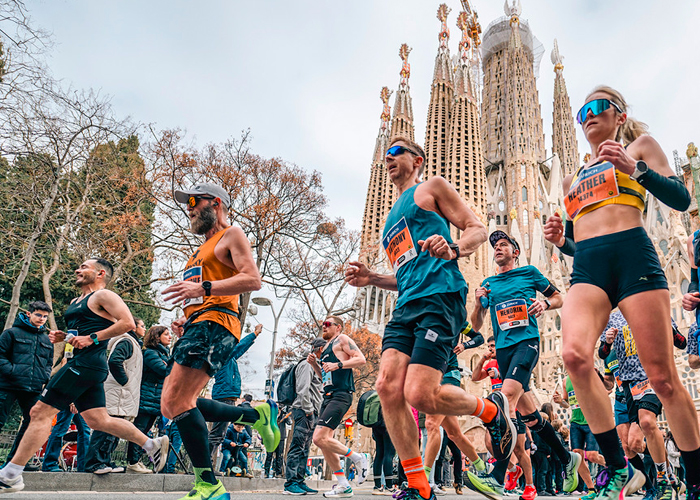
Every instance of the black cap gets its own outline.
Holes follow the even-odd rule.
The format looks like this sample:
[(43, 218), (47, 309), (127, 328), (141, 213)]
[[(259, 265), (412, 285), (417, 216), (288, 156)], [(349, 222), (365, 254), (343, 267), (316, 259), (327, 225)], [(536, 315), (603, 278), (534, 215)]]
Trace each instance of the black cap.
[(315, 351), (320, 348), (326, 345), (326, 341), (322, 338), (318, 337), (313, 340), (312, 347), (313, 351)]
[(516, 250), (520, 251), (519, 245), (514, 238), (510, 237), (506, 232), (499, 230), (495, 230), (489, 237), (489, 242), (493, 248), (497, 242), (502, 239), (506, 239), (510, 243), (513, 245)]

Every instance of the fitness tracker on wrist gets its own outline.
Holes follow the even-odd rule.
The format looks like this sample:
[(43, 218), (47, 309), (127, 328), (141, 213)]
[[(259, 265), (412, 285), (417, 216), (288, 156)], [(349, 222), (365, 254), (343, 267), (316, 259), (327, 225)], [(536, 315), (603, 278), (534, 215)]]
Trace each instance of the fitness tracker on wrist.
[(637, 181), (640, 177), (647, 173), (647, 172), (649, 168), (647, 164), (643, 161), (642, 162), (641, 160), (636, 162), (634, 173), (630, 174), (630, 178), (633, 180)]
[(456, 260), (460, 258), (460, 250), (458, 244), (454, 243), (450, 243), (449, 245), (448, 243), (449, 248), (455, 252), (456, 253), (456, 257), (452, 260)]
[(201, 285), (205, 292), (205, 296), (211, 296), (212, 283), (209, 281), (203, 281), (201, 284)]
[(97, 334), (95, 333), (91, 333), (89, 336), (91, 340), (92, 340), (95, 345), (98, 345), (99, 343), (99, 339), (98, 341)]

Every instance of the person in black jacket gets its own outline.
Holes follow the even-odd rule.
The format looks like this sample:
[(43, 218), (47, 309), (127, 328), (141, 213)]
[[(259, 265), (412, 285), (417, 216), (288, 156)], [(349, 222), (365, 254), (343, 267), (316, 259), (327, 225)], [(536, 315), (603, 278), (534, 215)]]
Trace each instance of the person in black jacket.
[(19, 404), (23, 414), (23, 421), (7, 459), (8, 463), (12, 458), (29, 424), (30, 418), (29, 414), (30, 410), (38, 400), (42, 389), (49, 379), (53, 357), (53, 347), (49, 339), (45, 324), (52, 309), (44, 301), (35, 301), (28, 305), (28, 314), (20, 313), (15, 320), (13, 326), (0, 335), (0, 431), (3, 427), (16, 400)]
[[(134, 425), (146, 434), (161, 414), (160, 409), (160, 403), (163, 384), (167, 371), (167, 366), (169, 355), (169, 348), (171, 341), (171, 332), (166, 326), (156, 325), (150, 328), (144, 338), (143, 367), (140, 392), (140, 398), (138, 414), (134, 421)], [(130, 473), (150, 473), (153, 472), (140, 462), (141, 448), (129, 442), (127, 453), (128, 464), (126, 470)]]

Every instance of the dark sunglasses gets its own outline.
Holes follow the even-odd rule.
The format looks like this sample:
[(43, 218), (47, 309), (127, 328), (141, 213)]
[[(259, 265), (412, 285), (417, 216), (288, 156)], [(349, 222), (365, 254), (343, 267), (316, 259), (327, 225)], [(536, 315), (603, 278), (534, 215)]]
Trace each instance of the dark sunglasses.
[(386, 156), (392, 155), (391, 156), (395, 157), (402, 154), (406, 152), (408, 152), (416, 156), (422, 156), (417, 153), (403, 146), (397, 145), (398, 146), (393, 146), (388, 149), (386, 153)]
[(606, 110), (612, 105), (619, 113), (623, 113), (620, 107), (609, 99), (595, 99), (583, 105), (577, 114), (577, 123), (582, 124), (586, 121), (589, 110), (593, 116), (597, 116)]
[(214, 200), (216, 197), (208, 195), (197, 195), (193, 196), (190, 196), (188, 200), (188, 206), (192, 208), (194, 208), (200, 200), (204, 199), (205, 200)]
[(333, 326), (340, 326), (335, 323), (330, 321), (324, 321), (322, 324), (323, 327), (328, 327), (326, 328)]

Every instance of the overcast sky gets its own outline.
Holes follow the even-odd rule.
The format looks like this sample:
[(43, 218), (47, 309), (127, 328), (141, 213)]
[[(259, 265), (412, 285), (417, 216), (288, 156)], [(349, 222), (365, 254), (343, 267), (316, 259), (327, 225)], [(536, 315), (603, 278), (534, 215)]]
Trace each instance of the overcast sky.
[[(223, 141), (249, 127), (252, 131), (254, 152), (267, 157), (280, 157), (305, 168), (322, 172), (331, 216), (343, 216), (353, 229), (361, 226), (370, 165), (381, 112), (380, 90), (384, 85), (395, 91), (399, 81), (399, 45), (405, 42), (410, 46), (411, 84), (417, 142), (424, 141), (427, 107), (440, 26), (436, 14), (439, 3), (424, 0), (282, 1), (108, 1), (27, 0), (32, 20), (55, 35), (48, 62), (55, 76), (78, 88), (95, 88), (110, 96), (117, 113), (162, 129), (180, 126), (199, 144)], [(676, 148), (683, 158), (688, 141), (700, 141), (698, 118), (700, 103), (697, 36), (700, 2), (688, 1), (661, 2), (648, 0), (602, 1), (522, 0), (522, 15), (545, 48), (537, 83), (548, 150), (551, 146), (553, 68), (549, 55), (556, 37), (564, 60), (564, 74), (575, 112), (591, 88), (604, 83), (620, 90), (631, 106), (631, 115), (647, 123), (669, 157)], [(271, 344), (269, 332), (249, 352), (251, 363), (260, 367), (251, 388), (260, 388)], [(505, 14), (500, 0), (473, 0), (484, 32), (492, 21)], [(450, 49), (454, 56), (460, 36), (456, 23), (460, 1), (449, 0)], [(579, 153), (587, 152), (579, 129)], [(259, 315), (271, 326), (271, 316)]]

